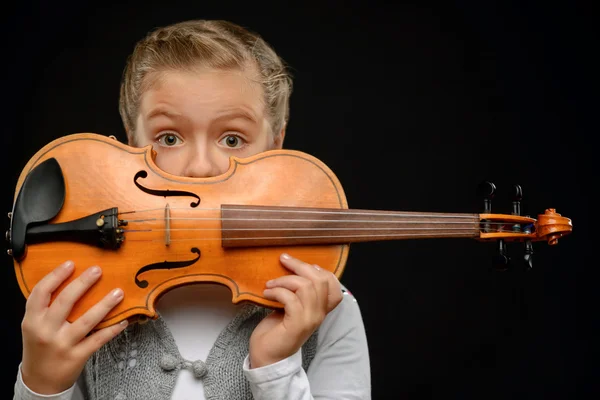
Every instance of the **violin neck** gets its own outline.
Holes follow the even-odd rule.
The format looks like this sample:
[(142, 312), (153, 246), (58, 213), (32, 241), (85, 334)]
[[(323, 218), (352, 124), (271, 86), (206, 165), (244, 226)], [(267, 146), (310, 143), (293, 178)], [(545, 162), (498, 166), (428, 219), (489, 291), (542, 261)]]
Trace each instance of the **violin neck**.
[(223, 205), (221, 209), (222, 227), (222, 247), (242, 247), (329, 244), (345, 244), (359, 242), (391, 240), (440, 238), (474, 238), (480, 236), (480, 219), (478, 214), (439, 213), (433, 212), (409, 212), (351, 209), (308, 208), (296, 207), (239, 205)]

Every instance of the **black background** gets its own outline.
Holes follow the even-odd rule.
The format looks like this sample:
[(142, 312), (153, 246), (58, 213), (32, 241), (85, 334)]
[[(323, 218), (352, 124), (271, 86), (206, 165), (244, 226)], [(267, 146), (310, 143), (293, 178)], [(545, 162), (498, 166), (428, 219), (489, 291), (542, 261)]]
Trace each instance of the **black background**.
[[(597, 44), (592, 7), (575, 2), (553, 4), (539, 1), (469, 1), (380, 3), (323, 1), (315, 2), (127, 2), (118, 5), (105, 2), (50, 2), (4, 3), (2, 14), (2, 116), (3, 209), (10, 212), (15, 184), (24, 165), (37, 150), (55, 138), (78, 132), (93, 132), (125, 138), (116, 104), (123, 65), (135, 42), (154, 27), (192, 18), (218, 18), (231, 20), (261, 33), (291, 66), (295, 80), (291, 116), (285, 147), (311, 153), (330, 166), (344, 185), (350, 208), (419, 211), (482, 212), (483, 203), (476, 195), (476, 184), (485, 179), (495, 183), (499, 192), (491, 207), (494, 212), (510, 212), (510, 184), (523, 185), (523, 213), (535, 216), (550, 207), (573, 220), (574, 233), (554, 246), (537, 243), (534, 270), (526, 275), (518, 265), (501, 274), (489, 268), (496, 247), (470, 240), (429, 240), (353, 244), (343, 280), (360, 302), (369, 340), (374, 398), (495, 399), (598, 398), (598, 294), (593, 274), (597, 267), (591, 236), (596, 212), (591, 200), (596, 190), (595, 148), (597, 100)], [(26, 304), (16, 282), (10, 257), (2, 261), (4, 366), (1, 398), (10, 398), (21, 353), (20, 322)], [(521, 259), (522, 245), (509, 247), (514, 260)]]

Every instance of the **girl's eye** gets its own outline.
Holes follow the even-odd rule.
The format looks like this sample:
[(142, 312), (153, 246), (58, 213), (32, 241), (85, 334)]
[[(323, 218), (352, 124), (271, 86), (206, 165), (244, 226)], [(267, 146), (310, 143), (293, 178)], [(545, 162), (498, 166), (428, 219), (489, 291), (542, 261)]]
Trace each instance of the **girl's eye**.
[(159, 144), (169, 147), (171, 147), (180, 144), (182, 142), (180, 138), (173, 134), (165, 134), (161, 136), (158, 139)]
[(227, 135), (221, 140), (222, 144), (230, 148), (235, 149), (239, 148), (243, 145), (243, 141), (242, 140), (239, 136), (233, 135)]

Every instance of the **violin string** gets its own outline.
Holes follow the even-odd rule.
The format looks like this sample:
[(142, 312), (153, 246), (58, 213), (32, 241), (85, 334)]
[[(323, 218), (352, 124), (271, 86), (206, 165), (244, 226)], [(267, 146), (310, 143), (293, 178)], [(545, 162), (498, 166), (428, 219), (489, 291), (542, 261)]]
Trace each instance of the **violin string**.
[[(478, 219), (473, 219), (470, 221), (443, 221), (445, 222), (436, 221), (432, 222), (428, 221), (409, 221), (387, 220), (378, 221), (366, 220), (326, 220), (318, 219), (314, 220), (310, 219), (283, 219), (261, 218), (172, 218), (171, 216), (170, 221), (178, 220), (185, 221), (190, 220), (213, 221), (251, 221), (262, 222), (267, 221), (286, 222), (290, 223), (297, 222), (327, 222), (350, 223), (386, 224), (407, 224), (418, 225), (422, 224), (427, 225), (433, 225), (440, 224), (444, 225), (453, 224), (478, 224), (480, 223)], [(157, 218), (150, 218), (152, 219), (127, 220), (128, 223), (141, 223), (157, 221), (162, 221), (165, 219)], [(501, 225), (514, 224), (514, 222), (490, 222), (485, 224), (492, 226), (495, 225)], [(356, 228), (344, 228), (347, 229), (358, 229)], [(367, 229), (376, 229), (374, 228), (364, 228)], [(292, 228), (296, 230), (301, 228)], [(380, 228), (384, 230), (389, 228)], [(320, 228), (323, 229), (331, 229), (329, 228)], [(171, 228), (171, 230), (177, 230), (172, 228)]]
[[(365, 220), (341, 219), (328, 220), (322, 219), (300, 219), (292, 218), (288, 219), (264, 218), (177, 218), (169, 217), (170, 221), (178, 220), (183, 221), (192, 221), (190, 220), (199, 221), (257, 221), (262, 222), (266, 221), (281, 222), (328, 222), (351, 223), (371, 223), (375, 224), (380, 223), (418, 224), (467, 224), (478, 223), (478, 219), (474, 219), (471, 221), (457, 221), (439, 222), (417, 221), (380, 220), (379, 221)], [(161, 221), (164, 219), (158, 218), (152, 218), (154, 219), (134, 220), (127, 220), (128, 223), (138, 222), (136, 223), (155, 221)]]
[[(214, 240), (223, 241), (258, 240), (268, 240), (291, 239), (316, 239), (347, 238), (359, 238), (364, 237), (368, 238), (375, 237), (399, 238), (404, 237), (427, 236), (430, 234), (425, 233), (421, 234), (410, 234), (374, 235), (370, 234), (366, 235), (349, 235), (329, 236), (330, 235), (323, 236), (302, 236), (286, 237), (276, 236), (254, 237), (232, 238), (223, 238), (219, 237), (209, 238), (195, 238), (173, 239), (169, 240), (172, 242), (185, 241), (207, 241)], [(164, 242), (164, 239), (133, 239), (127, 241), (146, 242), (153, 242), (157, 241)], [(450, 234), (446, 236), (464, 237), (463, 235), (457, 234)], [(470, 231), (465, 233), (471, 233)]]
[[(370, 231), (375, 230), (416, 230), (413, 228), (396, 228), (398, 227), (390, 228), (381, 227), (373, 228), (365, 228), (361, 227), (355, 228), (312, 228), (307, 228), (227, 228), (223, 229), (219, 228), (173, 228), (165, 229), (163, 228), (131, 230), (125, 229), (124, 232), (146, 232), (159, 231), (157, 232), (166, 231), (276, 231), (299, 231), (303, 230), (308, 231), (321, 231), (344, 230), (366, 230)], [(417, 228), (416, 229), (421, 230), (472, 230), (476, 227), (450, 228), (435, 228)]]
[[(394, 212), (387, 212), (371, 210), (360, 210), (338, 209), (325, 210), (321, 209), (315, 210), (286, 210), (285, 208), (277, 209), (262, 209), (242, 208), (229, 210), (220, 208), (201, 208), (190, 210), (189, 207), (170, 207), (170, 210), (184, 210), (197, 212), (202, 211), (231, 211), (275, 213), (312, 214), (326, 214), (349, 215), (372, 216), (414, 217), (443, 218), (477, 218), (475, 214), (457, 214), (429, 213), (419, 214), (415, 212), (402, 211)], [(150, 209), (126, 211), (117, 213), (120, 215), (151, 212), (156, 211), (164, 212), (164, 208), (154, 208)], [(195, 218), (187, 218), (190, 219), (197, 219)]]
[[(372, 234), (330, 235), (320, 236), (316, 235), (304, 236), (265, 236), (237, 238), (225, 238), (227, 240), (247, 240), (256, 239), (260, 240), (279, 239), (296, 239), (319, 238), (348, 238), (371, 237), (410, 237), (431, 235), (431, 233), (410, 233), (406, 234), (396, 233), (394, 234)], [(329, 231), (330, 229), (324, 228), (276, 229), (265, 228), (259, 229), (253, 229), (233, 228), (229, 229), (209, 228), (177, 228), (170, 231), (239, 231), (243, 230), (260, 231), (284, 231), (288, 230), (295, 231), (299, 230), (312, 231), (325, 230)], [(421, 231), (426, 230), (433, 233), (437, 231), (445, 231), (444, 236), (459, 236), (476, 232), (482, 233), (482, 229), (477, 229), (473, 228), (418, 228), (417, 230)], [(125, 229), (123, 233), (136, 233), (163, 232), (167, 229)], [(184, 239), (171, 239), (171, 241), (202, 240), (221, 240), (224, 238), (186, 238)], [(378, 228), (382, 230), (399, 231), (416, 230), (411, 228)], [(506, 230), (492, 229), (485, 233), (494, 233), (509, 232)], [(355, 231), (356, 229), (339, 228), (330, 230), (350, 230)], [(163, 241), (163, 239), (154, 239), (149, 241)], [(371, 230), (367, 228), (359, 228), (359, 230)], [(447, 232), (452, 230), (458, 232)], [(510, 233), (521, 233), (519, 232), (512, 232)]]

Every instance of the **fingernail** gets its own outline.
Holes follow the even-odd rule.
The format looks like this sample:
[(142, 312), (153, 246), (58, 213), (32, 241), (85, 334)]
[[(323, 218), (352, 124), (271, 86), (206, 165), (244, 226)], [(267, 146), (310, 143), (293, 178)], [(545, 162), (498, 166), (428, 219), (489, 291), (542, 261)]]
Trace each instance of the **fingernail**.
[(91, 275), (95, 277), (100, 275), (101, 271), (101, 269), (99, 267), (95, 266), (91, 268), (90, 273)]
[(123, 298), (123, 290), (121, 289), (117, 289), (113, 290), (112, 295), (115, 297), (113, 298), (120, 299), (122, 296)]
[(272, 287), (274, 282), (274, 280), (270, 280), (266, 282), (266, 286), (268, 287)]
[(128, 324), (128, 320), (124, 320), (120, 322), (119, 325), (123, 328), (125, 328)]
[(281, 258), (284, 259), (288, 260), (292, 258), (291, 257), (289, 254), (285, 253), (283, 253), (282, 255), (281, 253)]
[(66, 270), (71, 270), (73, 268), (74, 264), (74, 262), (69, 260), (64, 263), (63, 268)]

